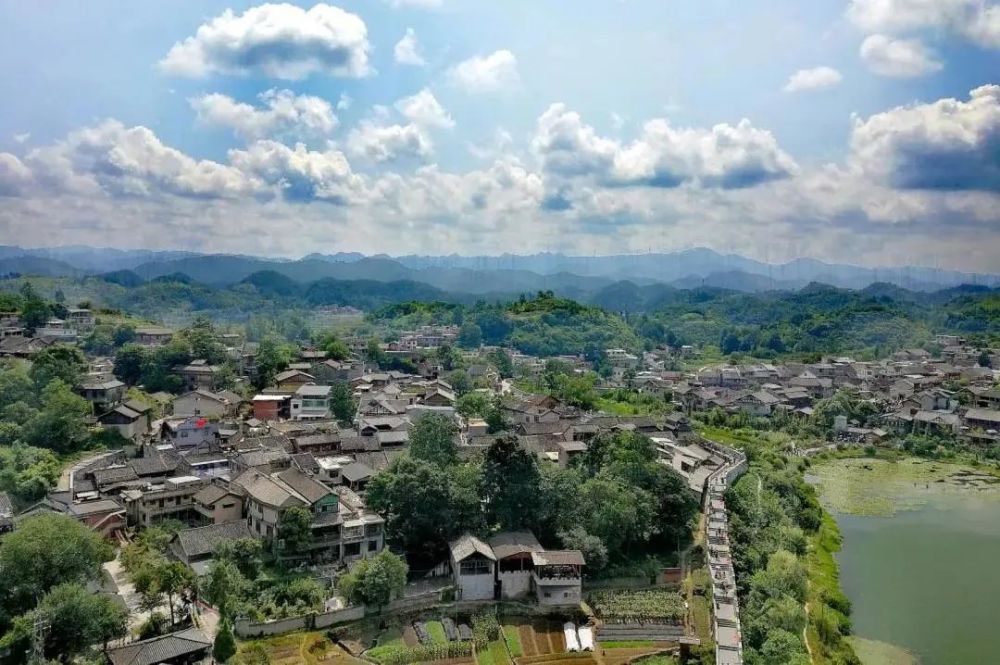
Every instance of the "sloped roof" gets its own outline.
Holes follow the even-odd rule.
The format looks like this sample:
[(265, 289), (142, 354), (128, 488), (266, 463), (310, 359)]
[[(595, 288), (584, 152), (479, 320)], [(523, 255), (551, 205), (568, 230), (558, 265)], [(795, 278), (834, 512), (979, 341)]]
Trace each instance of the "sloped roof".
[(585, 560), (582, 554), (579, 550), (559, 550), (555, 551), (532, 552), (532, 561), (535, 566), (558, 565), (585, 565)]
[(315, 503), (333, 492), (327, 486), (311, 477), (300, 470), (293, 467), (275, 474), (279, 480), (283, 482), (295, 492), (308, 501), (310, 505)]
[(513, 555), (543, 551), (542, 547), (532, 532), (527, 531), (500, 532), (490, 537), (487, 542), (492, 549), (497, 559), (502, 559)]
[(461, 561), (467, 558), (473, 554), (478, 553), (491, 560), (495, 561), (496, 557), (490, 546), (470, 534), (466, 534), (449, 543), (449, 548), (455, 561)]
[(244, 519), (231, 521), (196, 528), (182, 530), (176, 533), (175, 540), (182, 553), (189, 559), (212, 553), (221, 543), (239, 539), (253, 537)]
[(113, 665), (154, 665), (189, 655), (207, 651), (212, 646), (212, 642), (196, 628), (185, 630), (132, 643), (121, 647), (108, 650), (107, 655)]

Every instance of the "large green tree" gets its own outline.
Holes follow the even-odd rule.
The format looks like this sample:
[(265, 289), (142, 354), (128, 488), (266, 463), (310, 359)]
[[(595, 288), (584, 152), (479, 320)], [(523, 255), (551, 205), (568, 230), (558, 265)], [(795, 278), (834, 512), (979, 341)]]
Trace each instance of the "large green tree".
[(41, 409), (25, 427), (25, 439), (27, 443), (61, 453), (70, 453), (83, 449), (88, 443), (91, 437), (85, 420), (93, 412), (89, 402), (73, 392), (69, 385), (56, 377), (46, 385), (41, 394)]
[(401, 596), (406, 583), (408, 568), (405, 560), (386, 549), (372, 558), (364, 559), (354, 564), (349, 571), (338, 580), (338, 586), (342, 594), (351, 601), (374, 607), (380, 611), (393, 599)]
[(541, 477), (535, 456), (523, 447), (515, 436), (504, 436), (498, 438), (487, 450), (484, 457), (482, 473), (482, 495), (485, 505), (489, 525), (504, 530), (514, 530), (533, 527), (540, 513), (539, 500)]
[(452, 418), (443, 414), (431, 413), (422, 416), (412, 428), (409, 435), (410, 453), (414, 458), (423, 460), (443, 467), (454, 463), (458, 457), (456, 440), (458, 433), (457, 426)]
[(24, 519), (15, 531), (0, 539), (0, 574), (15, 609), (28, 609), (44, 594), (57, 585), (69, 582), (84, 582), (98, 576), (101, 563), (111, 557), (110, 547), (99, 535), (73, 518), (59, 514), (44, 514)]
[(312, 542), (312, 515), (306, 508), (294, 506), (283, 511), (280, 517), (278, 527), (278, 535), (279, 542), (283, 542), (283, 552), (294, 554), (303, 553)]
[(60, 379), (69, 386), (76, 386), (87, 366), (84, 354), (77, 347), (64, 344), (56, 344), (41, 351), (32, 358), (31, 376), (37, 386), (42, 389), (51, 381), (56, 378)]

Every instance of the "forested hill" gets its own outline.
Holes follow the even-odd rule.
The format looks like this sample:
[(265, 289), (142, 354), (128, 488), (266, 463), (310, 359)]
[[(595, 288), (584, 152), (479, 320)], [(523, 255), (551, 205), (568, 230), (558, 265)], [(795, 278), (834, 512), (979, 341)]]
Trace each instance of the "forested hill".
[[(302, 312), (328, 306), (351, 306), (368, 312), (371, 324), (400, 329), (431, 323), (465, 325), (468, 344), (480, 338), (484, 343), (508, 345), (538, 356), (567, 353), (594, 355), (604, 348), (621, 347), (634, 351), (660, 344), (717, 347), (722, 354), (748, 353), (758, 357), (868, 350), (874, 355), (905, 347), (927, 345), (937, 332), (1000, 338), (1000, 290), (968, 285), (931, 293), (909, 291), (889, 284), (876, 284), (858, 291), (813, 284), (797, 291), (774, 291), (751, 294), (713, 287), (683, 288), (618, 282), (583, 298), (571, 299), (547, 290), (528, 297), (512, 291), (478, 295), (452, 292), (414, 281), (344, 280), (326, 278), (304, 284), (274, 270), (252, 273), (239, 283), (227, 286), (210, 286), (183, 274), (164, 275), (148, 281), (131, 271), (119, 271), (101, 276), (80, 278), (32, 278), (33, 285), (44, 295), (71, 303), (83, 301), (146, 318), (181, 323), (201, 313), (217, 321), (239, 323), (254, 317), (277, 319), (292, 311)], [(0, 292), (16, 293), (25, 279), (0, 279)]]

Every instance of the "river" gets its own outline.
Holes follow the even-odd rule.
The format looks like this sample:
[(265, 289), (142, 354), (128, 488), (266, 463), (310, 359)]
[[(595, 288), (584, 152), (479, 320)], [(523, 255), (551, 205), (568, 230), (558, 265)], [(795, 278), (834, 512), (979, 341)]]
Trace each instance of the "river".
[(866, 665), (884, 665), (917, 661), (923, 665), (974, 665), (1000, 662), (1000, 513), (1000, 491), (991, 479), (961, 467), (910, 460), (900, 465), (868, 460), (841, 460), (817, 466), (809, 478), (819, 485), (823, 502), (837, 521), (843, 537), (843, 548), (837, 556), (843, 590), (852, 601), (854, 633), (865, 640), (858, 649)]

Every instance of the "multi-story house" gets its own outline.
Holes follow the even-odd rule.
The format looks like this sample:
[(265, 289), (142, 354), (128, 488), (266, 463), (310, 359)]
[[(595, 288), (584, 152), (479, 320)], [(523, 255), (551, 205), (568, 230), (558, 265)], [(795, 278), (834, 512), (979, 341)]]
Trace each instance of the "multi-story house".
[(148, 527), (167, 519), (191, 523), (199, 522), (195, 504), (195, 496), (206, 485), (206, 481), (196, 476), (177, 476), (164, 480), (161, 484), (149, 485), (142, 489), (131, 489), (123, 492), (128, 523), (134, 526)]
[(295, 392), (291, 400), (291, 420), (318, 420), (330, 418), (330, 386), (310, 385), (302, 385)]

